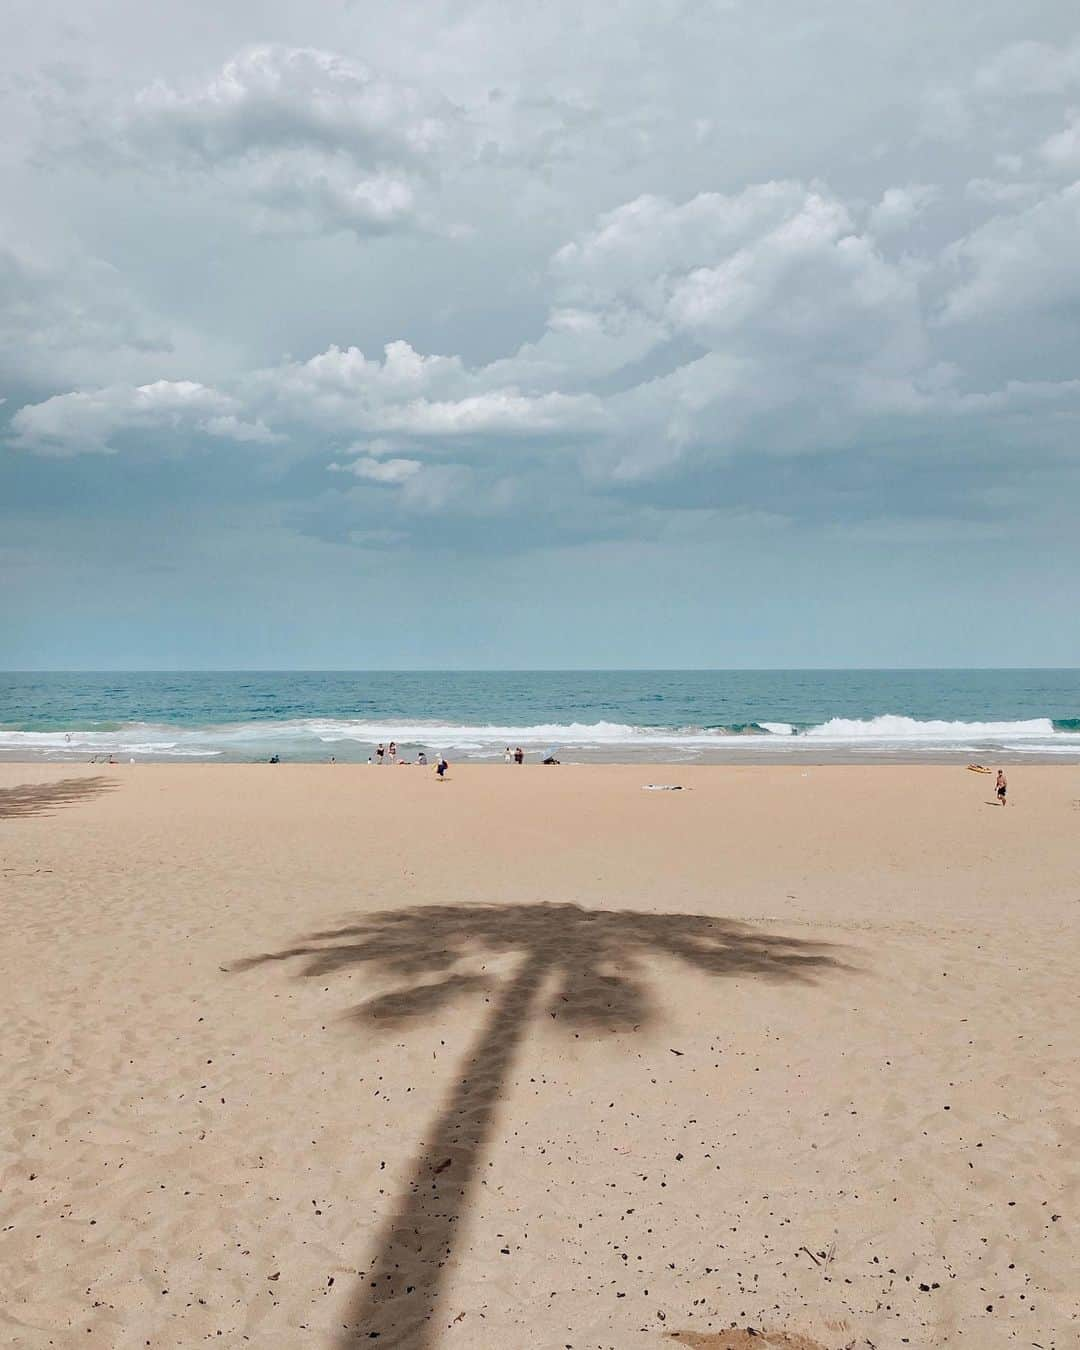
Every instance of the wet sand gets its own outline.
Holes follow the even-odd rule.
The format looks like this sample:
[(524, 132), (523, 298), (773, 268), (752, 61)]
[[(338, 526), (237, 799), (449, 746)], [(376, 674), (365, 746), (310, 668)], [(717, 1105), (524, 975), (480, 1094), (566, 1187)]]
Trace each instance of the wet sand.
[[(993, 805), (991, 781), (956, 767), (454, 766), (442, 785), (429, 770), (338, 765), (60, 766), (0, 764), (0, 884), (6, 1033), (0, 1058), (0, 1342), (17, 1346), (409, 1347), (785, 1347), (1075, 1347), (1080, 1341), (1076, 1264), (1080, 1147), (1076, 971), (1080, 962), (1080, 772), (1069, 766), (1011, 768), (1009, 807)], [(644, 782), (682, 782), (683, 792), (642, 792)]]

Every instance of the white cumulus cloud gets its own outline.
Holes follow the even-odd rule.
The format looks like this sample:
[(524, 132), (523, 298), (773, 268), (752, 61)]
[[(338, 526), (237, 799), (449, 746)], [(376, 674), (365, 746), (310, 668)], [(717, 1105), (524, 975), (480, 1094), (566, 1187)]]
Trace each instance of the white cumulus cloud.
[(247, 423), (235, 415), (236, 400), (199, 382), (161, 380), (142, 386), (111, 386), (91, 392), (76, 391), (20, 408), (12, 420), (15, 447), (48, 456), (67, 456), (83, 453), (115, 453), (115, 438), (122, 433), (143, 433), (143, 446), (152, 449), (172, 434), (195, 432), (232, 440), (266, 440), (270, 432), (258, 423)]
[(421, 461), (404, 458), (377, 459), (369, 457), (364, 457), (348, 463), (332, 463), (329, 467), (331, 471), (350, 473), (359, 478), (383, 484), (400, 484), (413, 476), (422, 469)]

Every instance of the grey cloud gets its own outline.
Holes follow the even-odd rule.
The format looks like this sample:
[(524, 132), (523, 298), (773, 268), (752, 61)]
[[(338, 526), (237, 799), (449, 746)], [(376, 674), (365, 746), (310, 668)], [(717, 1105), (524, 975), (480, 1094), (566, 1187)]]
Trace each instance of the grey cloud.
[(1027, 210), (992, 217), (946, 250), (946, 258), (961, 269), (962, 275), (946, 296), (941, 321), (951, 323), (1006, 316), (1028, 306), (1055, 307), (1080, 297), (1080, 258), (1076, 244), (1080, 228), (1080, 181), (1056, 191), (1049, 191)]
[(173, 346), (166, 329), (148, 316), (130, 292), (117, 269), (99, 260), (77, 256), (60, 262), (40, 262), (0, 245), (0, 377), (13, 384), (39, 385), (99, 378), (108, 371), (160, 363)]
[(129, 122), (131, 138), (153, 150), (171, 143), (175, 151), (211, 165), (254, 153), (302, 147), (346, 154), (360, 167), (388, 158), (421, 162), (448, 142), (459, 115), (448, 100), (378, 75), (361, 64), (331, 52), (272, 44), (248, 48), (227, 62), (212, 80), (187, 92), (159, 82), (139, 92)]
[(997, 97), (1020, 98), (1033, 94), (1052, 95), (1080, 86), (1080, 39), (1062, 46), (1034, 40), (1025, 40), (1007, 46), (979, 68), (974, 77), (973, 86), (980, 94)]
[(1045, 190), (1043, 184), (1031, 181), (1004, 180), (995, 178), (983, 177), (969, 180), (964, 191), (968, 197), (977, 202), (995, 205), (1023, 204), (1038, 198)]
[(880, 234), (907, 230), (913, 222), (939, 195), (938, 189), (932, 185), (914, 184), (906, 187), (893, 187), (886, 190), (880, 201), (870, 213), (869, 222), (871, 229)]
[(1070, 108), (1064, 128), (1047, 137), (1039, 148), (1040, 157), (1053, 169), (1066, 172), (1080, 171), (1080, 110)]
[(101, 151), (133, 161), (149, 175), (201, 174), (258, 207), (257, 223), (270, 230), (317, 234), (341, 229), (362, 237), (413, 228), (441, 228), (434, 208), (423, 205), (432, 181), (467, 145), (467, 127), (461, 111), (442, 96), (376, 73), (365, 65), (332, 52), (267, 43), (240, 51), (206, 82), (182, 87), (159, 81), (139, 91), (129, 103), (116, 110), (95, 142)]
[(275, 157), (271, 163), (258, 166), (248, 174), (244, 189), (259, 209), (256, 224), (266, 232), (317, 234), (341, 229), (362, 236), (378, 236), (418, 225), (417, 192), (405, 177), (385, 172), (358, 178), (347, 163), (328, 159), (316, 164), (292, 154)]

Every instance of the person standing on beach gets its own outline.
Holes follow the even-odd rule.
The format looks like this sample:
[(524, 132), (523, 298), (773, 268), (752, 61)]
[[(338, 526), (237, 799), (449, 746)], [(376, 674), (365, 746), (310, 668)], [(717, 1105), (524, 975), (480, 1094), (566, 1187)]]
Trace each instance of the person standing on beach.
[(1003, 770), (999, 769), (997, 772), (996, 785), (996, 793), (998, 801), (1002, 807), (1006, 807), (1007, 779)]
[(519, 746), (515, 748), (514, 755), (514, 762), (519, 765), (524, 764), (524, 750)]
[(448, 767), (448, 762), (445, 755), (440, 755), (436, 768), (436, 773), (439, 781), (443, 781)]
[(385, 749), (382, 743), (379, 743), (376, 749), (376, 764), (381, 765), (384, 763)]
[(513, 762), (513, 755), (510, 747), (506, 745), (504, 752), (504, 761), (507, 765)]
[(392, 763), (396, 762), (397, 756), (397, 751), (396, 742), (392, 741), (389, 744), (388, 751), (389, 761)]

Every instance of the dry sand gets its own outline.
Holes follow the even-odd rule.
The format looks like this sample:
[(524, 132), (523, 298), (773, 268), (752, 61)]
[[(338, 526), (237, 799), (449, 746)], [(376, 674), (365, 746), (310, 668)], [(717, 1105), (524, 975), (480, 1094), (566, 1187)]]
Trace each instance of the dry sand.
[[(1080, 1345), (1077, 1289), (1080, 769), (1014, 769), (1008, 809), (993, 807), (989, 780), (953, 767), (457, 768), (441, 786), (429, 770), (331, 766), (59, 766), (0, 765), (0, 835), (5, 1031), (0, 1079), (0, 1341), (15, 1346), (435, 1347), (656, 1348), (1069, 1347)], [(682, 793), (643, 793), (648, 781), (682, 781)]]

